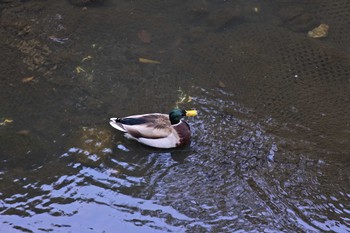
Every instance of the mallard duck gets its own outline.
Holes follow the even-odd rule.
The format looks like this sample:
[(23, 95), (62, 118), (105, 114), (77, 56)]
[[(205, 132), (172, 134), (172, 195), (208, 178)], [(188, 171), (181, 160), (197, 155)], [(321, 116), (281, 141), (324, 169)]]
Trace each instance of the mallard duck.
[(189, 144), (191, 135), (190, 127), (182, 118), (186, 116), (197, 116), (197, 110), (186, 110), (174, 109), (168, 114), (154, 113), (138, 115), (134, 115), (121, 118), (110, 118), (110, 124), (111, 126), (125, 133), (126, 137), (137, 141), (148, 146), (159, 148), (171, 148), (184, 146)]

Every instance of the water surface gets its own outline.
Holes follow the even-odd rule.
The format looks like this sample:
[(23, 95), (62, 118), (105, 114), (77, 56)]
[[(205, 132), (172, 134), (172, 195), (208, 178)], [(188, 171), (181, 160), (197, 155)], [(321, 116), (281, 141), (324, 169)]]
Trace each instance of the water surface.
[[(350, 178), (349, 169), (350, 135), (349, 80), (350, 68), (348, 24), (350, 4), (343, 2), (311, 1), (307, 4), (293, 1), (272, 2), (246, 1), (106, 1), (102, 4), (76, 6), (70, 1), (33, 1), (0, 3), (1, 14), (0, 43), (1, 52), (0, 97), (0, 165), (0, 210), (1, 232), (299, 232), (350, 232)], [(108, 125), (109, 117), (151, 112), (167, 112), (174, 107), (198, 109), (199, 116), (187, 120), (192, 129), (193, 137), (190, 147), (168, 150), (152, 149), (128, 140)], [(331, 30), (327, 38), (319, 40), (306, 37), (307, 32), (322, 22), (330, 24)], [(139, 63), (139, 57), (159, 61), (160, 65)]]

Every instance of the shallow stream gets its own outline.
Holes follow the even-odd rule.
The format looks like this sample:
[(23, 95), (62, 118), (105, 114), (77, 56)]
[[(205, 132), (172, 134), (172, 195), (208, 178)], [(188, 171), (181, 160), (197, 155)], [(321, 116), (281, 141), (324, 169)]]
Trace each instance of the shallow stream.
[[(350, 35), (348, 29), (350, 21), (350, 3), (342, 1), (227, 1), (158, 1), (126, 0), (86, 1), (0, 1), (0, 102), (0, 232), (282, 232), (350, 232)], [(108, 124), (110, 117), (152, 112), (168, 112), (175, 107), (198, 110), (199, 116), (187, 120), (192, 130), (192, 141), (190, 147), (168, 150), (152, 149), (125, 138)], [(307, 33), (321, 23), (330, 24), (330, 32), (324, 39), (308, 38)], [(138, 58), (150, 59), (146, 63)]]

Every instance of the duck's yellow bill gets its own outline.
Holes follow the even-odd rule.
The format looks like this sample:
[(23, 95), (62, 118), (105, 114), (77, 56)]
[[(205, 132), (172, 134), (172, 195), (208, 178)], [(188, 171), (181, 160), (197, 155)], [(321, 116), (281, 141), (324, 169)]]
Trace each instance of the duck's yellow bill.
[(196, 116), (197, 115), (197, 111), (195, 110), (186, 110), (186, 116)]

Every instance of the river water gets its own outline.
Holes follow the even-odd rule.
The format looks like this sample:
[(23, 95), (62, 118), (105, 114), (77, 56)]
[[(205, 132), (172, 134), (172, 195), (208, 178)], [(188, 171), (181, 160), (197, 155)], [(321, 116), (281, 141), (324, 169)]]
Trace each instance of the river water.
[[(0, 37), (0, 102), (0, 232), (350, 232), (350, 36), (348, 29), (350, 14), (350, 3), (342, 1), (264, 1), (126, 1), (121, 0), (91, 1), (29, 1), (0, 1), (1, 18)], [(192, 141), (189, 147), (167, 150), (153, 149), (129, 140), (108, 125), (109, 118), (149, 112), (168, 112), (175, 107), (198, 110), (198, 116), (186, 120), (192, 128)], [(327, 23), (330, 27), (327, 37), (319, 39), (309, 38), (306, 33), (321, 23)], [(154, 62), (142, 62), (139, 58), (149, 59)]]

